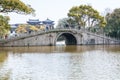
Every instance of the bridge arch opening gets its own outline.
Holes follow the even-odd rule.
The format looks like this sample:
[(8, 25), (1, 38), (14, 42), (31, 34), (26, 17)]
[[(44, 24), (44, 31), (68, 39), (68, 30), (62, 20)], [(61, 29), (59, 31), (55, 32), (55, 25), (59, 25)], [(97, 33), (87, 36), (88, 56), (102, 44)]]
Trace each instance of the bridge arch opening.
[[(73, 45), (77, 45), (77, 40), (75, 36), (73, 34), (69, 33), (63, 33), (59, 35), (58, 36), (56, 40), (56, 45)], [(58, 43), (59, 43), (60, 44), (58, 44)]]

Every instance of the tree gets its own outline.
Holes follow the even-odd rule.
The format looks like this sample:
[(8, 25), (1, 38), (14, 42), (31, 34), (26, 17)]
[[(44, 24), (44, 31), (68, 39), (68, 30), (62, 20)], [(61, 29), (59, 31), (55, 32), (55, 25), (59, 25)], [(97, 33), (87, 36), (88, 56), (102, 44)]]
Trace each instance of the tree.
[(29, 6), (31, 5), (27, 5), (22, 2), (23, 1), (17, 0), (0, 0), (0, 13), (13, 12), (24, 14), (22, 13), (27, 14), (29, 14), (34, 12), (34, 9)]
[(62, 18), (64, 19), (60, 19), (58, 22), (57, 28), (77, 28), (78, 26), (78, 25), (75, 20), (74, 20), (71, 18)]
[[(34, 13), (34, 9), (30, 7), (32, 6), (28, 5), (27, 5), (22, 2), (23, 1), (17, 0), (0, 0), (0, 13), (4, 13), (13, 12), (21, 14), (29, 14)], [(8, 34), (9, 29), (10, 31), (10, 27), (8, 23), (8, 22), (10, 19), (8, 17), (0, 15), (0, 36), (4, 36), (7, 32)]]
[(62, 18), (64, 19), (59, 19), (57, 26), (57, 28), (66, 28), (66, 25), (68, 25), (67, 18)]
[(30, 26), (30, 28), (29, 29), (33, 31), (39, 31), (39, 29), (35, 26)]
[(10, 29), (10, 25), (8, 24), (9, 20), (10, 20), (8, 16), (4, 16), (0, 15), (0, 36), (4, 36), (4, 35), (8, 34), (8, 33)]
[(106, 35), (116, 38), (120, 39), (120, 8), (115, 9), (112, 13), (108, 13), (105, 18), (106, 18), (107, 24), (104, 30), (105, 30)]
[(81, 6), (76, 6), (71, 8), (69, 11), (68, 16), (74, 19), (75, 21), (76, 19), (76, 21), (79, 25), (80, 26), (85, 28), (86, 27), (92, 27), (97, 25), (101, 27), (103, 27), (107, 24), (106, 23), (104, 19), (104, 17), (100, 16), (99, 12), (96, 10), (91, 7), (93, 6), (87, 5), (79, 5)]
[(26, 27), (26, 25), (19, 25), (16, 30), (17, 33), (23, 33), (27, 32)]

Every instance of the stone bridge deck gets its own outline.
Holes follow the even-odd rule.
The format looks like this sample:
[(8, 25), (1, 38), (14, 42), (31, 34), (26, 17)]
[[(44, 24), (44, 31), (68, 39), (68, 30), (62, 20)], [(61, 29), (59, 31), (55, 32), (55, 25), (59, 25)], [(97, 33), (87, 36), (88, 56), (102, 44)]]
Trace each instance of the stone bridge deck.
[[(19, 45), (22, 46), (27, 46), (30, 42), (31, 41), (31, 44), (32, 42), (33, 41), (34, 43), (32, 44), (30, 45), (35, 45), (33, 46), (37, 45), (37, 42), (41, 41), (43, 41), (43, 43), (39, 43), (39, 47), (41, 45), (46, 45), (50, 44), (55, 45), (57, 35), (61, 33), (70, 33), (74, 36), (75, 36), (77, 43), (75, 44), (92, 44), (91, 43), (91, 40), (96, 40), (96, 42), (92, 43), (93, 44), (120, 44), (120, 40), (116, 40), (105, 36), (92, 33), (87, 31), (72, 29), (54, 29), (56, 30), (43, 31), (33, 32), (29, 34), (29, 33), (20, 34), (17, 36), (16, 37), (3, 40), (0, 40), (0, 46), (12, 46), (10, 45), (15, 44), (19, 46)], [(50, 41), (49, 35), (52, 35), (53, 37), (52, 41)], [(37, 39), (36, 41), (32, 39), (36, 38), (37, 36), (37, 38), (40, 37), (42, 38), (39, 38), (39, 41)], [(73, 41), (70, 41), (68, 40), (69, 43)], [(79, 34), (83, 36), (82, 37), (80, 36), (79, 35)], [(45, 43), (43, 39), (47, 40), (45, 41)], [(21, 43), (22, 41), (24, 44), (24, 45)], [(29, 43), (26, 42), (29, 41)], [(43, 37), (46, 36), (48, 37)], [(70, 39), (73, 37), (69, 38)], [(49, 44), (46, 44), (47, 43)]]

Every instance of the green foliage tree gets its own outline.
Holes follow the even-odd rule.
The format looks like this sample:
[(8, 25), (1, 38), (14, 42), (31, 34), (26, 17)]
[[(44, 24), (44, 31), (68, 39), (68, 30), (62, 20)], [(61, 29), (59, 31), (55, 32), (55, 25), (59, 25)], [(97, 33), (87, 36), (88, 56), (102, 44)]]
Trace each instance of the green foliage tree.
[(39, 29), (35, 26), (30, 26), (30, 28), (29, 29), (33, 31), (39, 31)]
[(99, 12), (96, 10), (91, 7), (93, 6), (87, 5), (79, 5), (81, 6), (76, 6), (71, 8), (69, 11), (68, 16), (74, 19), (75, 21), (76, 19), (76, 21), (80, 26), (85, 28), (86, 27), (92, 27), (97, 25), (101, 27), (103, 27), (107, 24), (106, 23), (104, 19), (104, 17), (100, 16)]
[(57, 28), (66, 28), (66, 25), (68, 25), (68, 21), (67, 23), (68, 18), (62, 18), (64, 19), (59, 19), (58, 23), (56, 27)]
[(8, 16), (4, 16), (0, 15), (0, 35), (3, 36), (7, 34), (8, 34), (8, 33), (10, 29), (10, 25), (8, 24), (9, 20), (10, 20)]
[(23, 1), (17, 0), (0, 0), (0, 12), (4, 13), (9, 12), (14, 12), (23, 14), (23, 13), (25, 14), (29, 14), (34, 12), (34, 9), (29, 6), (31, 5), (27, 5), (22, 2)]
[(107, 24), (104, 30), (106, 34), (106, 35), (116, 38), (120, 39), (120, 8), (115, 9), (113, 12), (107, 14), (106, 17)]
[[(0, 0), (0, 13), (4, 13), (13, 12), (21, 14), (29, 14), (34, 13), (35, 10), (33, 8), (32, 9), (30, 5), (27, 5), (22, 2), (23, 1), (17, 0)], [(8, 32), (10, 29), (10, 24), (9, 26), (8, 21), (11, 20), (6, 17), (1, 15), (0, 16), (0, 36), (4, 36), (7, 32), (8, 34)]]
[(76, 21), (71, 18), (62, 18), (64, 19), (60, 19), (58, 22), (58, 26), (57, 24), (56, 28), (74, 28), (74, 29), (78, 27), (79, 26)]
[(27, 32), (26, 27), (28, 26), (24, 25), (20, 24), (22, 25), (19, 25), (15, 31), (17, 32), (15, 33), (23, 33)]

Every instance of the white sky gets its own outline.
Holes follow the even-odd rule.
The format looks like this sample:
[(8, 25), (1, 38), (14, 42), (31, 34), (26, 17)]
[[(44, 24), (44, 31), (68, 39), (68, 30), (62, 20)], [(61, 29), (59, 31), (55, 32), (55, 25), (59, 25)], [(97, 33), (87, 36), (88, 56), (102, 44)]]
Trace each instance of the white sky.
[[(57, 21), (60, 19), (67, 17), (67, 14), (70, 8), (74, 6), (78, 6), (82, 4), (88, 4), (92, 5), (92, 7), (101, 13), (103, 13), (104, 12), (106, 8), (110, 8), (112, 10), (116, 8), (120, 8), (120, 0), (21, 0), (23, 1), (27, 4), (30, 4), (36, 11), (36, 15), (35, 17), (31, 15), (22, 15), (14, 13), (11, 13), (9, 14), (11, 19), (10, 23), (12, 24), (19, 23), (27, 23), (25, 22), (29, 19), (40, 19), (38, 20), (42, 21), (48, 18), (56, 22), (54, 23), (57, 24)], [(8, 15), (7, 13), (6, 15)]]

